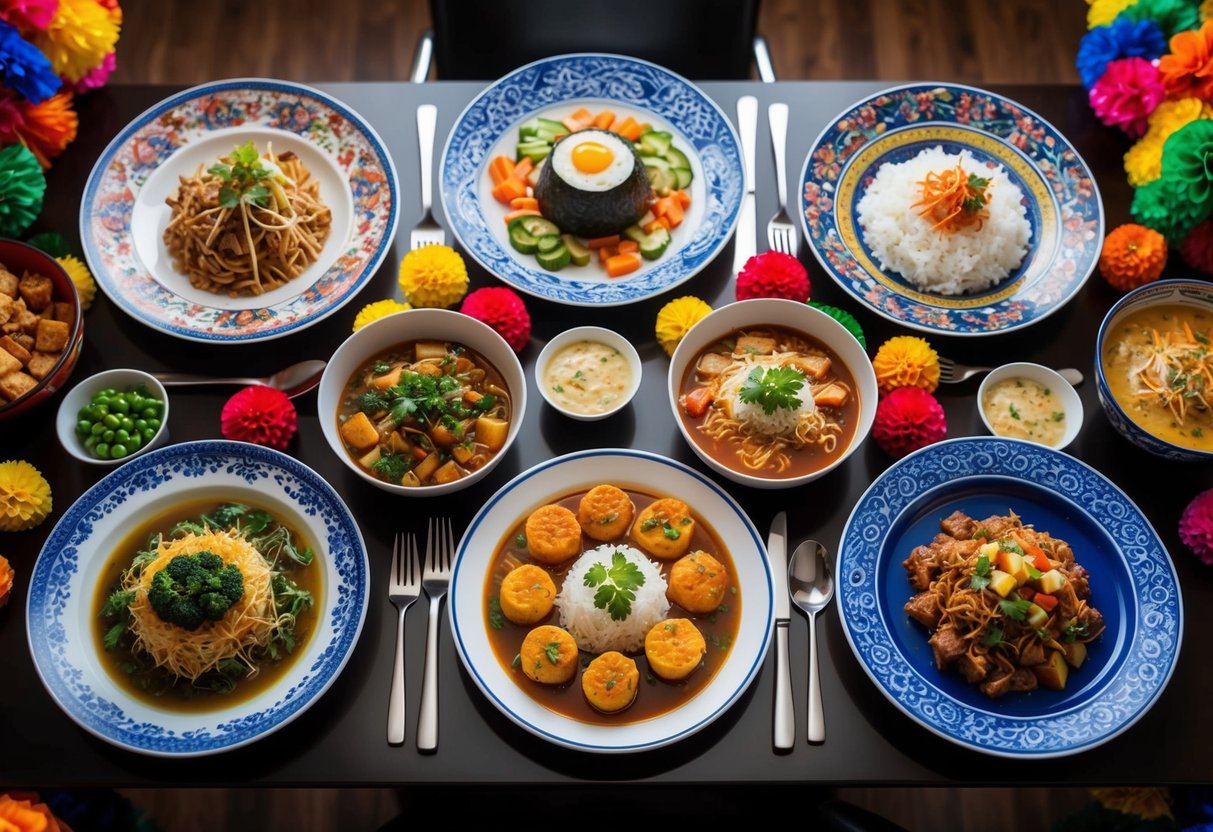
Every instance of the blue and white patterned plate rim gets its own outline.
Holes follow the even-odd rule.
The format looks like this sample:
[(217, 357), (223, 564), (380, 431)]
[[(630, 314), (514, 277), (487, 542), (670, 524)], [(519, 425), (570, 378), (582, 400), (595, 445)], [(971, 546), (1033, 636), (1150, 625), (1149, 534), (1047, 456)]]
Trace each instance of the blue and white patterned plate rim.
[[(352, 655), (365, 621), (369, 596), (369, 562), (360, 529), (345, 503), (328, 483), (304, 463), (277, 451), (249, 443), (215, 440), (204, 440), (171, 445), (135, 458), (106, 475), (74, 502), (51, 531), (32, 570), (26, 605), (27, 639), (35, 670), (51, 698), (85, 731), (117, 747), (152, 756), (175, 758), (203, 756), (242, 747), (286, 726), (313, 705), (333, 684)], [(67, 642), (66, 629), (59, 617), (74, 606), (90, 603), (90, 592), (80, 601), (63, 600), (49, 618), (44, 612), (53, 578), (66, 583), (79, 566), (73, 537), (85, 542), (91, 533), (90, 515), (108, 500), (120, 506), (126, 499), (125, 493), (152, 490), (164, 481), (155, 472), (168, 465), (192, 462), (196, 466), (193, 474), (182, 472), (182, 478), (200, 477), (209, 465), (223, 466), (235, 462), (278, 472), (276, 478), (299, 482), (314, 503), (309, 513), (325, 513), (338, 526), (329, 533), (349, 542), (340, 554), (343, 582), (325, 588), (323, 612), (332, 616), (335, 633), (296, 688), (286, 691), (273, 707), (232, 722), (218, 722), (216, 734), (198, 731), (180, 735), (154, 724), (137, 724), (123, 713), (121, 704), (96, 699), (91, 707), (65, 685), (60, 671), (79, 673), (50, 643), (53, 634)], [(86, 684), (80, 682), (83, 694), (92, 695)], [(82, 533), (77, 529), (82, 523), (90, 528)], [(302, 493), (288, 495), (297, 501)]]
[[(684, 283), (713, 261), (730, 240), (740, 217), (743, 177), (740, 144), (735, 129), (721, 107), (693, 83), (672, 71), (646, 60), (617, 54), (588, 52), (542, 58), (516, 69), (487, 87), (462, 110), (446, 139), (439, 167), (439, 190), (446, 219), (463, 248), (487, 271), (519, 291), (559, 303), (578, 306), (614, 306), (640, 302)], [(529, 72), (543, 68), (562, 68), (591, 60), (606, 61), (660, 75), (664, 81), (680, 86), (683, 92), (701, 101), (716, 118), (713, 141), (694, 147), (698, 155), (706, 147), (716, 147), (729, 157), (725, 186), (709, 190), (704, 217), (691, 240), (678, 251), (667, 252), (653, 267), (636, 276), (606, 281), (577, 280), (566, 270), (555, 272), (525, 267), (488, 232), (486, 219), (478, 207), (475, 177), (452, 176), (456, 181), (447, 182), (452, 148), (458, 145), (463, 149), (458, 158), (473, 165), (479, 175), (482, 160), (501, 134), (477, 135), (465, 122), (489, 99), (498, 98)], [(542, 103), (521, 99), (507, 103), (511, 123), (565, 101), (588, 99), (613, 99), (632, 107), (652, 111), (685, 136), (679, 113), (661, 109), (649, 99), (629, 101), (610, 94), (587, 94), (554, 98)], [(472, 156), (463, 146), (476, 141)], [(673, 103), (661, 102), (660, 107), (672, 107)], [(462, 206), (473, 214), (465, 218)]]
[[(121, 310), (136, 320), (154, 329), (185, 340), (219, 344), (257, 342), (281, 337), (308, 327), (330, 316), (352, 300), (374, 276), (386, 257), (394, 241), (399, 221), (400, 186), (396, 168), (383, 140), (366, 119), (333, 96), (314, 87), (292, 81), (255, 77), (243, 77), (203, 83), (177, 93), (149, 107), (121, 130), (102, 151), (89, 174), (82, 199), (78, 230), (86, 259), (101, 288)], [(368, 259), (360, 280), (343, 295), (335, 299), (319, 311), (265, 332), (234, 337), (174, 326), (148, 317), (124, 301), (120, 292), (110, 290), (107, 273), (101, 266), (101, 259), (93, 244), (88, 225), (98, 186), (115, 153), (142, 127), (182, 103), (205, 94), (235, 89), (258, 89), (311, 96), (327, 105), (363, 133), (386, 172), (392, 201), (390, 221), (375, 251)]]
[[(805, 213), (804, 191), (814, 153), (843, 117), (876, 98), (914, 88), (958, 90), (987, 96), (1013, 105), (1052, 133), (1060, 144), (1074, 154), (1076, 162), (1088, 172), (1092, 194), (1090, 199), (1098, 209), (1098, 225), (1094, 239), (1102, 241), (1106, 224), (1098, 182), (1083, 157), (1056, 126), (1033, 110), (1006, 96), (990, 90), (954, 82), (918, 81), (898, 84), (870, 93), (848, 105), (828, 121), (810, 145), (800, 172), (796, 202), (801, 230), (818, 264), (844, 291), (870, 311), (893, 322), (919, 331), (958, 337), (983, 337), (1018, 330), (1042, 321), (1060, 310), (1078, 294), (1098, 265), (1099, 244), (1094, 246), (1094, 253), (1080, 277), (1069, 285), (1067, 293), (1037, 314), (1017, 323), (996, 329), (974, 328), (947, 329), (895, 316), (857, 293), (844, 276), (840, 276), (819, 250), (810, 231)], [(1043, 177), (1043, 173), (1032, 156), (998, 136), (965, 124), (961, 126), (992, 137), (1021, 158), (1027, 160), (1036, 173)], [(853, 160), (852, 155), (839, 174), (839, 181)], [(918, 303), (899, 295), (907, 304)], [(912, 125), (919, 127), (933, 122), (927, 121)], [(934, 311), (947, 311), (929, 306)]]
[[(545, 470), (589, 458), (604, 456), (631, 457), (669, 466), (681, 474), (690, 476), (716, 494), (732, 508), (764, 559), (766, 583), (766, 624), (763, 629), (763, 641), (742, 681), (716, 709), (692, 726), (673, 735), (658, 737), (645, 743), (627, 746), (608, 746), (574, 742), (566, 737), (528, 721), (508, 707), (494, 692), (470, 660), (454, 604), (449, 604), (452, 633), (462, 662), (483, 694), (511, 721), (530, 732), (563, 747), (575, 750), (608, 753), (631, 752), (657, 748), (671, 744), (695, 733), (714, 721), (729, 709), (751, 685), (762, 665), (770, 644), (774, 610), (773, 598), (774, 586), (766, 549), (757, 529), (739, 504), (723, 489), (711, 479), (680, 462), (654, 453), (632, 449), (590, 449), (564, 455), (539, 464), (519, 474), (504, 486), (481, 508), (467, 528), (460, 542), (451, 583), (452, 596), (459, 579), (465, 546), (477, 528), (488, 516), (493, 507), (508, 493)], [(473, 626), (483, 627), (483, 622), (478, 621)]]
[[(1150, 710), (1165, 689), (1177, 665), (1183, 638), (1183, 602), (1174, 565), (1156, 532), (1143, 513), (1117, 485), (1088, 464), (1050, 448), (1019, 440), (990, 437), (961, 437), (929, 445), (896, 462), (869, 486), (848, 517), (841, 536), (838, 566), (839, 615), (848, 643), (866, 674), (893, 705), (927, 730), (960, 746), (991, 755), (1015, 759), (1043, 759), (1073, 755), (1102, 745), (1130, 728)], [(1094, 696), (1080, 705), (1042, 716), (1017, 716), (991, 712), (954, 699), (924, 677), (902, 655), (883, 622), (888, 610), (880, 610), (880, 626), (872, 629), (891, 658), (890, 669), (923, 686), (921, 702), (913, 703), (890, 688), (858, 645), (847, 613), (865, 591), (875, 594), (880, 569), (876, 560), (884, 544), (883, 532), (873, 541), (865, 541), (856, 519), (878, 502), (886, 505), (884, 531), (894, 526), (904, 510), (924, 496), (922, 488), (909, 495), (894, 491), (892, 500), (885, 488), (900, 471), (916, 465), (935, 466), (950, 460), (952, 477), (929, 489), (989, 476), (1013, 476), (1055, 493), (1097, 525), (1104, 526), (1123, 557), (1122, 541), (1094, 517), (1088, 507), (1053, 489), (1045, 480), (1044, 466), (1030, 464), (1019, 471), (1009, 472), (996, 452), (1000, 447), (1007, 453), (1047, 459), (1059, 477), (1062, 471), (1098, 485), (1104, 493), (1097, 496), (1114, 501), (1130, 520), (1138, 522), (1147, 534), (1142, 562), (1158, 569), (1169, 582), (1171, 603), (1161, 604), (1174, 619), (1172, 648), (1164, 672), (1142, 686), (1125, 716), (1112, 715), (1099, 725), (1088, 720), (1086, 734), (1038, 751), (1016, 744), (1017, 738), (1029, 734), (1038, 741), (1047, 740), (1045, 733), (1062, 719), (1071, 720), (1109, 707), (1105, 690), (1131, 672), (1128, 659)], [(1139, 645), (1145, 632), (1159, 627), (1148, 620), (1159, 617), (1142, 609), (1140, 604), (1136, 606), (1135, 638), (1122, 652), (1127, 654)], [(966, 470), (956, 456), (966, 452), (988, 455), (990, 470)], [(865, 567), (861, 584), (854, 586), (841, 577), (849, 574), (857, 557)], [(1136, 593), (1140, 565), (1123, 558)], [(949, 719), (939, 714), (940, 707), (954, 715)], [(962, 729), (980, 736), (961, 736)], [(975, 721), (987, 726), (985, 730), (973, 726)]]

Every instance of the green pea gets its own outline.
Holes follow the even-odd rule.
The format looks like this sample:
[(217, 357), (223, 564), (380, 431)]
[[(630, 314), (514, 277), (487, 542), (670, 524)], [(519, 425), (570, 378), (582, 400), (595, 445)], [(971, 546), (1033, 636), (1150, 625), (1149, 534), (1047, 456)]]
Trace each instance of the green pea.
[(102, 440), (107, 443), (113, 442), (116, 434), (115, 430), (106, 430), (101, 436)]
[(109, 407), (111, 403), (110, 397), (102, 394), (97, 394), (92, 400), (92, 405), (99, 407)]
[(120, 426), (120, 421), (119, 417), (111, 413), (106, 415), (102, 421), (105, 426), (112, 429), (116, 428)]
[(135, 429), (142, 431), (148, 427), (146, 418), (139, 418), (134, 420), (133, 424)]
[(93, 423), (87, 419), (81, 419), (77, 421), (76, 428), (76, 432), (80, 435), (86, 435), (90, 433)]
[(97, 443), (98, 442), (98, 438), (94, 436), (90, 436), (85, 440), (84, 444), (87, 449), (92, 450)]
[(120, 428), (114, 432), (114, 440), (119, 443), (124, 444), (128, 443), (131, 434), (125, 429)]
[(112, 397), (118, 394), (118, 391), (114, 388), (106, 388), (100, 391), (99, 391), (98, 395), (108, 397)]
[(130, 410), (130, 404), (126, 398), (118, 397), (111, 402), (111, 411), (120, 414), (127, 414)]
[(144, 441), (149, 442), (153, 439), (157, 431), (154, 429), (149, 427), (142, 430), (141, 433)]
[(161, 424), (161, 420), (158, 418), (148, 418), (147, 423), (148, 427), (154, 430), (159, 428)]
[(130, 435), (129, 440), (126, 444), (132, 453), (140, 448), (143, 444), (144, 440), (140, 433), (136, 432)]
[(140, 412), (142, 417), (149, 419), (158, 415), (154, 407), (148, 406)]
[(109, 456), (110, 446), (104, 442), (98, 442), (93, 447), (93, 451), (98, 458), (108, 458)]
[(105, 424), (99, 422), (92, 425), (90, 429), (90, 433), (95, 436), (98, 436), (103, 433), (106, 429)]
[(126, 446), (122, 444), (115, 444), (110, 447), (109, 452), (111, 459), (119, 459), (128, 455), (128, 450)]
[(128, 417), (122, 417), (120, 420), (120, 428), (125, 430), (129, 432), (135, 429), (134, 420)]

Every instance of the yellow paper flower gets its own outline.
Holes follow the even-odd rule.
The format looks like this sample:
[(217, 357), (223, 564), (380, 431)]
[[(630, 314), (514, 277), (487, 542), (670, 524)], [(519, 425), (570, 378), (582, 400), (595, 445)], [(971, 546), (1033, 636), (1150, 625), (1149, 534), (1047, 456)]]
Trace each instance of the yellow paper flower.
[(1139, 187), (1157, 179), (1161, 176), (1163, 142), (1147, 136), (1134, 144), (1124, 156), (1124, 167), (1129, 183), (1132, 187)]
[(398, 280), (400, 288), (406, 298), (413, 306), (446, 308), (456, 304), (468, 291), (468, 273), (462, 257), (450, 247), (442, 245), (431, 245), (410, 251), (401, 261)]
[(1213, 108), (1196, 98), (1186, 98), (1178, 100), (1162, 102), (1149, 116), (1147, 133), (1125, 154), (1124, 163), (1130, 184), (1135, 188), (1158, 179), (1161, 175), (1161, 159), (1163, 144), (1170, 135), (1195, 120), (1213, 117)]
[(52, 496), (49, 484), (37, 469), (26, 461), (7, 461), (0, 464), (0, 531), (19, 531), (31, 528), (41, 523), (52, 510)]
[(1202, 21), (1213, 17), (1213, 0), (1203, 0), (1199, 10)]
[(94, 0), (60, 0), (50, 24), (45, 32), (33, 32), (33, 42), (50, 60), (55, 73), (65, 77), (72, 85), (101, 63), (107, 54), (113, 51), (118, 40), (121, 21), (121, 11), (117, 6), (111, 11)]
[(913, 336), (897, 336), (886, 341), (879, 349), (872, 361), (880, 392), (885, 393), (895, 388), (915, 386), (932, 393), (939, 385), (940, 371), (937, 352), (923, 339)]
[(15, 574), (9, 562), (4, 556), (0, 556), (0, 608), (2, 608), (7, 602), (13, 586)]
[(1172, 817), (1169, 804), (1169, 793), (1167, 789), (1154, 787), (1116, 787), (1091, 789), (1091, 793), (1104, 807), (1126, 814), (1136, 815), (1145, 820), (1155, 819), (1161, 817)]
[(95, 298), (97, 287), (95, 280), (88, 268), (83, 262), (71, 254), (56, 258), (57, 262), (64, 268), (77, 290), (82, 310), (89, 310)]
[(1089, 29), (1111, 24), (1116, 17), (1125, 9), (1135, 4), (1137, 0), (1088, 0), (1089, 8), (1087, 14), (1087, 24)]
[(408, 310), (413, 307), (407, 303), (401, 303), (393, 299), (384, 299), (364, 306), (358, 313), (353, 323), (353, 331), (357, 331), (364, 326), (385, 316)]
[(659, 312), (656, 321), (656, 338), (668, 354), (672, 355), (680, 341), (695, 324), (712, 312), (712, 307), (702, 300), (693, 296), (686, 296), (669, 301)]

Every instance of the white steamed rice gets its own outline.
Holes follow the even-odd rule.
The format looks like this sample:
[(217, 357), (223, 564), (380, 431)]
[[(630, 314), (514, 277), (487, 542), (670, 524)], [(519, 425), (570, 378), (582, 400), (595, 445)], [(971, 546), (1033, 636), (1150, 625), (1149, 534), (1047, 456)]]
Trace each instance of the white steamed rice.
[[(612, 650), (628, 653), (642, 649), (647, 631), (667, 617), (670, 606), (666, 597), (667, 585), (659, 566), (634, 547), (606, 544), (587, 551), (576, 560), (566, 574), (562, 587), (554, 602), (560, 613), (560, 625), (573, 636), (581, 650), (598, 654)], [(607, 610), (595, 608), (593, 601), (597, 588), (585, 586), (584, 575), (596, 562), (610, 567), (613, 554), (618, 551), (623, 553), (626, 560), (636, 565), (646, 580), (637, 590), (629, 616), (621, 621), (614, 621)]]
[(778, 408), (768, 415), (760, 403), (746, 403), (740, 399), (740, 389), (755, 366), (767, 369), (780, 366), (779, 361), (757, 359), (739, 369), (721, 382), (717, 398), (728, 403), (727, 414), (748, 424), (751, 429), (765, 436), (791, 436), (801, 420), (816, 411), (816, 405), (807, 384), (802, 387), (798, 395), (800, 405), (795, 409)]
[[(990, 168), (973, 158), (967, 149), (951, 155), (938, 146), (924, 150), (907, 162), (882, 164), (857, 206), (863, 237), (884, 270), (892, 270), (920, 289), (950, 296), (983, 290), (1006, 278), (1022, 261), (1027, 252), (1030, 230), (1022, 191), (1009, 179), (1001, 166)], [(990, 217), (981, 225), (940, 233), (911, 206), (921, 199), (920, 183), (929, 172), (954, 168), (959, 161), (965, 171), (990, 179), (988, 211)]]

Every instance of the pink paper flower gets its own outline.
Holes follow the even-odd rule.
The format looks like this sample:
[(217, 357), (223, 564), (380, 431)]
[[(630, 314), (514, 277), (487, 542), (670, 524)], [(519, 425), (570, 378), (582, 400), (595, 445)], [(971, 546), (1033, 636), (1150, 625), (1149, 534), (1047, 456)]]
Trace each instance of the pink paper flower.
[(31, 29), (42, 30), (47, 29), (51, 22), (60, 0), (0, 0), (0, 18), (14, 25), (27, 35)]
[(1185, 509), (1180, 518), (1178, 531), (1181, 541), (1206, 564), (1213, 565), (1213, 488), (1198, 494)]
[(1213, 220), (1206, 220), (1195, 227), (1181, 243), (1179, 247), (1180, 253), (1185, 262), (1193, 268), (1206, 274), (1213, 274)]
[(1166, 93), (1157, 69), (1151, 62), (1139, 57), (1129, 57), (1110, 62), (1104, 74), (1091, 88), (1089, 94), (1090, 105), (1099, 119), (1106, 125), (1120, 128), (1131, 137), (1139, 138), (1147, 132), (1149, 114), (1164, 100)]
[(221, 413), (221, 432), (225, 439), (255, 443), (284, 451), (297, 430), (297, 411), (285, 392), (265, 386), (251, 386), (243, 389), (232, 396), (225, 404)]
[(109, 52), (99, 65), (85, 74), (80, 79), (72, 88), (76, 94), (81, 94), (104, 86), (116, 67), (116, 52)]

